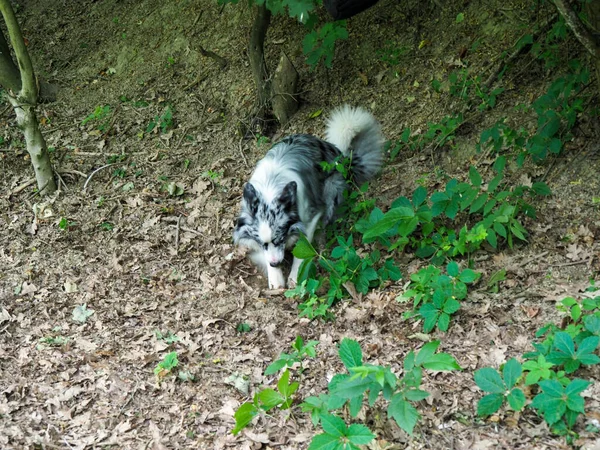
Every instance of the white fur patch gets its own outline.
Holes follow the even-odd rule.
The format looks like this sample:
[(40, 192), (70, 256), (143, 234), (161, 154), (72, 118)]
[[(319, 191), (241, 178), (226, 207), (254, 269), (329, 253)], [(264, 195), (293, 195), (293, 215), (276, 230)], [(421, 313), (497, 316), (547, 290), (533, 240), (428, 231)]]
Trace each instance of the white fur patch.
[(335, 145), (346, 155), (352, 141), (356, 135), (368, 129), (372, 129), (379, 130), (380, 127), (373, 115), (364, 109), (359, 107), (352, 107), (347, 104), (334, 110), (327, 122), (326, 140)]
[(272, 231), (270, 226), (265, 222), (261, 222), (259, 225), (258, 229), (258, 233), (259, 237), (262, 242), (267, 244), (271, 242), (272, 240)]

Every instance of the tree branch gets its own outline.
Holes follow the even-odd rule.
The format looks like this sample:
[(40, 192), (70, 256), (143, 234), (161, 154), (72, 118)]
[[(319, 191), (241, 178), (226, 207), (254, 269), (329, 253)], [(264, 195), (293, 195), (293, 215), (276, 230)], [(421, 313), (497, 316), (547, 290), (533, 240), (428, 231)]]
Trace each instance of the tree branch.
[(19, 93), (20, 99), (34, 105), (37, 101), (37, 87), (34, 75), (33, 66), (26, 47), (19, 25), (15, 16), (9, 0), (0, 0), (0, 10), (4, 18), (17, 61), (21, 78), (21, 89)]
[(565, 21), (581, 44), (596, 58), (600, 58), (600, 46), (591, 32), (586, 28), (570, 5), (563, 0), (553, 0), (556, 7), (565, 20)]

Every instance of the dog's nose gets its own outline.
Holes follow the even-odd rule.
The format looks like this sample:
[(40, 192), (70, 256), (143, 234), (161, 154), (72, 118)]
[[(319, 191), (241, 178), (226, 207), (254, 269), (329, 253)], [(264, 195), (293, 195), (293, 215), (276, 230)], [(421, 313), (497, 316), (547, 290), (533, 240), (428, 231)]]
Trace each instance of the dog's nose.
[(281, 262), (270, 262), (270, 266), (275, 268), (281, 265)]

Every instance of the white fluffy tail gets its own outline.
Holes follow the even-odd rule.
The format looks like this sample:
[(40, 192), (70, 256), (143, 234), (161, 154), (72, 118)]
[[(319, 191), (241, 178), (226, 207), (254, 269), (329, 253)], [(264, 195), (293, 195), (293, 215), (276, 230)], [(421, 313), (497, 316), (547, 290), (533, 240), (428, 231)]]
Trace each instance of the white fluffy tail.
[(380, 171), (383, 161), (383, 154), (382, 150), (384, 139), (380, 125), (371, 113), (362, 108), (345, 105), (334, 110), (327, 122), (326, 140), (338, 147), (343, 154), (352, 158), (351, 166), (355, 181), (359, 185), (371, 179)]

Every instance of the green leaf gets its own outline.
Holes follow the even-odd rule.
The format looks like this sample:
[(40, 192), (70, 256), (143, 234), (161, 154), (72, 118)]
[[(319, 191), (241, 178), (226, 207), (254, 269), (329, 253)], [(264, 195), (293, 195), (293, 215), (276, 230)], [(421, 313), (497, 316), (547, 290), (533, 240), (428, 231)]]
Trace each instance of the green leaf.
[(504, 395), (499, 393), (493, 393), (485, 396), (480, 399), (477, 406), (477, 414), (480, 416), (488, 416), (498, 411), (502, 405), (504, 401)]
[(461, 305), (458, 301), (452, 298), (449, 298), (445, 303), (443, 309), (443, 311), (447, 314), (453, 314), (459, 310)]
[(450, 316), (446, 313), (442, 311), (439, 315), (438, 321), (437, 322), (437, 326), (440, 331), (446, 332), (448, 329), (450, 320)]
[(503, 377), (507, 388), (510, 389), (515, 385), (518, 379), (522, 373), (522, 367), (520, 363), (514, 358), (513, 358), (504, 365), (503, 370)]
[(271, 375), (276, 373), (284, 367), (286, 366), (287, 362), (285, 359), (278, 359), (269, 365), (265, 370), (264, 375), (266, 376)]
[(576, 395), (582, 392), (586, 389), (592, 384), (590, 381), (579, 379), (575, 379), (568, 384), (565, 388), (565, 394), (568, 396)]
[(467, 284), (472, 283), (478, 279), (480, 274), (470, 269), (465, 269), (460, 273), (459, 277), (458, 277), (460, 281)]
[(397, 392), (392, 398), (388, 407), (388, 416), (392, 417), (400, 427), (410, 435), (412, 435), (413, 430), (420, 416), (419, 412), (407, 401), (403, 399), (401, 394)]
[(485, 205), (489, 198), (488, 194), (483, 193), (485, 194), (480, 194), (474, 201), (471, 205), (469, 212), (471, 214), (477, 213), (481, 208)]
[(514, 388), (507, 397), (508, 402), (510, 406), (513, 410), (518, 411), (522, 410), (525, 405), (526, 401), (526, 397), (522, 390), (517, 388)]
[(441, 353), (433, 355), (426, 361), (421, 366), (429, 370), (440, 371), (444, 371), (461, 370), (461, 368), (457, 362), (454, 357), (446, 353)]
[(416, 209), (417, 208), (423, 204), (427, 197), (427, 191), (423, 186), (419, 186), (414, 192), (412, 198), (413, 205)]
[(454, 261), (451, 261), (447, 266), (447, 271), (448, 275), (455, 278), (456, 277), (459, 275), (459, 268), (458, 264)]
[(417, 366), (421, 366), (432, 359), (434, 355), (440, 344), (440, 341), (435, 340), (428, 343), (424, 344), (419, 352), (416, 356), (415, 363)]
[(309, 241), (307, 240), (305, 236), (301, 236), (293, 250), (293, 254), (296, 258), (303, 259), (311, 259), (318, 255), (316, 251)]
[(347, 431), (347, 427), (343, 419), (332, 414), (325, 414), (321, 416), (321, 424), (324, 431), (328, 434), (337, 437), (345, 436)]
[(505, 384), (497, 371), (492, 368), (487, 367), (476, 371), (474, 375), (474, 379), (476, 383), (479, 388), (486, 392), (503, 394), (506, 390)]
[(430, 396), (430, 393), (419, 389), (413, 389), (411, 390), (405, 391), (405, 398), (410, 401), (419, 401), (424, 399)]
[(464, 13), (460, 13), (456, 16), (456, 20), (455, 20), (457, 24), (463, 22), (464, 20)]
[(238, 433), (249, 424), (252, 420), (257, 414), (258, 410), (254, 404), (249, 402), (246, 402), (240, 406), (234, 414), (236, 424), (232, 432), (234, 435)]
[(350, 443), (357, 445), (365, 445), (371, 442), (375, 437), (375, 436), (368, 427), (360, 424), (353, 424), (348, 427), (346, 437)]
[(388, 211), (383, 218), (372, 226), (364, 233), (363, 238), (366, 239), (371, 239), (382, 235), (402, 221), (409, 221), (409, 219), (414, 218), (414, 211), (407, 207), (397, 207)]
[(258, 393), (258, 399), (261, 404), (267, 411), (285, 402), (285, 398), (278, 392), (271, 388), (266, 388)]
[(348, 369), (355, 367), (362, 366), (362, 351), (358, 342), (354, 340), (348, 338), (344, 338), (340, 345), (339, 352), (339, 356), (344, 366)]
[(339, 438), (325, 433), (323, 433), (314, 436), (307, 450), (335, 450), (339, 449), (342, 444)]
[(469, 177), (472, 185), (477, 187), (481, 186), (482, 182), (482, 178), (477, 170), (474, 166), (470, 166), (469, 171)]
[(533, 183), (532, 188), (535, 193), (539, 195), (546, 196), (548, 196), (552, 194), (552, 192), (550, 188), (545, 183), (541, 182), (535, 182), (537, 183)]

